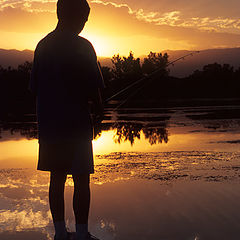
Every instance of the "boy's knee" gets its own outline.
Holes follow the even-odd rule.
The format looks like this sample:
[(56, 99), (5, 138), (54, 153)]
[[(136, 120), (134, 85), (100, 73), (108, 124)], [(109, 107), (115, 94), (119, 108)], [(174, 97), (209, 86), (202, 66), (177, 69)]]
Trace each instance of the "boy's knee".
[(82, 188), (88, 188), (89, 186), (90, 179), (90, 175), (88, 174), (74, 175), (73, 173), (72, 178), (73, 176), (74, 186)]
[(67, 178), (67, 174), (66, 173), (56, 172), (51, 172), (50, 177), (50, 179), (51, 183), (64, 184), (65, 184)]

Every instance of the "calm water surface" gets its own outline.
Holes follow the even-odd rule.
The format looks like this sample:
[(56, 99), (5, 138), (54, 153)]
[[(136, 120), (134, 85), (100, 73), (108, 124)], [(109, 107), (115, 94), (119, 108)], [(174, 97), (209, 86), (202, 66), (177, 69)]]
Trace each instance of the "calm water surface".
[[(105, 119), (101, 127), (95, 130), (95, 138), (93, 142), (95, 157), (95, 172), (92, 176), (92, 201), (90, 215), (90, 230), (101, 239), (112, 240), (149, 239), (164, 240), (190, 240), (209, 239), (235, 240), (239, 239), (240, 225), (240, 106), (228, 105), (230, 106), (211, 106), (184, 108), (121, 109), (117, 113), (107, 108)], [(48, 189), (49, 173), (36, 171), (37, 151), (36, 128), (35, 123), (31, 122), (31, 116), (27, 116), (24, 124), (16, 122), (1, 125), (0, 153), (0, 239), (32, 239), (52, 240), (54, 234), (48, 203)], [(74, 231), (74, 219), (71, 207), (73, 186), (71, 175), (67, 181), (66, 194), (66, 219), (69, 230)]]

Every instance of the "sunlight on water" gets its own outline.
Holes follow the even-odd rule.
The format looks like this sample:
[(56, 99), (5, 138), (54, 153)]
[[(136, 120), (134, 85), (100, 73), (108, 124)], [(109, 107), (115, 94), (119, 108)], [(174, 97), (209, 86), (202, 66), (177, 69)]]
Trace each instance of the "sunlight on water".
[[(168, 143), (151, 144), (148, 139), (145, 138), (142, 130), (140, 133), (140, 139), (136, 139), (133, 145), (128, 141), (122, 141), (121, 144), (116, 142), (116, 130), (103, 131), (101, 135), (98, 139), (93, 141), (94, 154), (107, 154), (113, 152), (154, 152), (161, 151), (159, 152), (174, 151), (190, 151), (194, 150), (196, 151), (207, 150), (211, 150), (220, 151), (224, 149), (224, 151), (240, 151), (239, 146), (231, 144), (221, 143), (221, 141), (226, 141), (233, 138), (233, 134), (232, 133), (203, 133), (199, 132), (193, 133), (180, 132), (181, 128), (169, 130), (169, 138)], [(234, 134), (234, 138), (240, 139), (240, 133)]]
[[(96, 154), (107, 154), (113, 152), (122, 152), (141, 151), (146, 151), (144, 152), (150, 151), (153, 149), (148, 141), (144, 137), (142, 131), (140, 134), (140, 139), (135, 140), (133, 145), (128, 141), (122, 141), (121, 144), (117, 143), (116, 138), (116, 132), (115, 130), (112, 130), (108, 131), (103, 131), (101, 135), (98, 139), (93, 141), (93, 146), (95, 155)], [(165, 145), (165, 143), (162, 144)]]
[[(116, 122), (112, 123), (110, 112), (93, 144), (95, 163), (95, 172), (91, 177), (92, 201), (90, 213), (90, 231), (103, 240), (161, 239), (170, 240), (217, 239), (221, 240), (234, 239), (239, 236), (240, 222), (240, 214), (235, 210), (240, 208), (240, 127), (240, 118), (236, 115), (234, 119), (224, 119), (223, 113), (225, 109), (213, 116), (211, 108), (193, 109), (184, 108), (175, 110), (154, 109), (150, 112), (137, 112), (133, 109), (129, 112), (124, 111), (114, 115)], [(34, 134), (36, 130), (32, 125), (28, 128), (17, 129), (15, 125), (9, 124), (8, 129), (1, 132), (0, 153), (0, 240), (12, 239), (21, 240), (52, 240), (54, 232), (48, 202), (49, 173), (36, 171), (38, 152), (38, 142)], [(66, 206), (66, 222), (70, 231), (74, 231), (74, 217), (72, 209), (73, 180), (69, 174), (66, 184), (65, 196)], [(172, 116), (167, 116), (170, 111)]]
[(25, 167), (36, 168), (38, 151), (38, 141), (36, 140), (30, 140), (20, 139), (22, 140), (14, 141), (6, 141), (0, 142), (0, 153), (1, 151), (0, 160), (1, 168), (18, 168)]
[[(122, 141), (119, 144), (116, 140), (116, 130), (103, 131), (99, 137), (93, 141), (93, 145), (94, 155), (109, 154), (113, 152), (159, 152), (182, 151), (223, 151), (240, 151), (238, 144), (227, 144), (226, 141), (236, 139), (240, 139), (240, 133), (232, 133), (212, 132), (208, 133), (204, 132), (181, 132), (182, 128), (169, 129), (169, 138), (167, 143), (151, 144), (148, 139), (146, 139), (142, 131), (140, 132), (139, 139), (134, 140), (133, 145), (128, 141)], [(29, 140), (22, 139), (15, 141), (4, 141), (0, 142), (0, 150), (1, 154), (0, 159), (1, 168), (20, 168), (25, 167), (36, 168), (38, 153), (38, 144), (37, 140)]]
[[(97, 173), (93, 175), (92, 190), (92, 205), (90, 213), (90, 230), (100, 238), (109, 240), (126, 239), (142, 239), (153, 238), (157, 236), (162, 239), (236, 239), (231, 237), (238, 233), (240, 217), (236, 210), (240, 208), (240, 192), (238, 191), (240, 184), (238, 176), (240, 167), (238, 154), (234, 159), (232, 155), (217, 155), (219, 163), (215, 170), (203, 163), (197, 168), (189, 168), (187, 162), (192, 162), (196, 158), (205, 158), (205, 162), (213, 160), (213, 154), (200, 155), (200, 152), (186, 156), (189, 159), (182, 168), (175, 172), (163, 165), (159, 170), (155, 169), (151, 174), (144, 170), (140, 175), (141, 167), (145, 162), (144, 168), (151, 168), (154, 163), (148, 164), (147, 156), (142, 155), (140, 163), (134, 165), (132, 160), (126, 156), (122, 168), (110, 168), (110, 173), (101, 174)], [(0, 237), (5, 240), (11, 238), (12, 234), (23, 234), (11, 239), (26, 240), (34, 239), (33, 234), (41, 233), (43, 237), (36, 239), (53, 239), (53, 228), (48, 203), (48, 174), (26, 169), (2, 170), (0, 174), (0, 181), (4, 183), (0, 188), (0, 213)], [(74, 218), (71, 206), (73, 190), (72, 181), (69, 177), (65, 193), (66, 211), (66, 220), (69, 230), (74, 231)], [(219, 178), (228, 164), (226, 166), (225, 156), (229, 159), (233, 167), (224, 172), (227, 177)], [(115, 174), (130, 176), (124, 180), (111, 176)], [(184, 153), (177, 155), (169, 162), (177, 161), (178, 156), (184, 161)], [(158, 158), (166, 162), (169, 157), (163, 155)], [(109, 167), (110, 163), (104, 165), (106, 172)], [(134, 170), (137, 175), (131, 175)], [(28, 231), (32, 231), (30, 237)], [(192, 179), (192, 183), (187, 180)], [(113, 182), (108, 181), (112, 178)], [(5, 233), (7, 237), (3, 238)], [(133, 165), (131, 168), (127, 167)]]
[[(216, 239), (225, 239), (230, 234), (224, 235), (220, 234), (218, 229), (229, 229), (233, 237), (238, 231), (240, 217), (234, 209), (239, 209), (240, 195), (238, 190), (240, 185), (240, 153), (202, 152), (181, 152), (151, 152), (136, 152), (126, 153), (122, 152), (100, 155), (96, 155), (95, 174), (92, 175), (92, 205), (90, 215), (90, 230), (100, 238), (109, 240), (126, 239), (141, 239), (140, 236), (146, 236), (143, 238), (154, 238), (155, 235), (160, 236), (164, 239), (185, 239), (193, 239), (197, 232), (200, 237), (194, 239)], [(12, 234), (21, 234), (15, 239), (24, 240), (34, 239), (35, 234), (42, 234), (37, 239), (53, 240), (53, 227), (48, 202), (48, 188), (49, 174), (32, 169), (1, 169), (0, 174), (0, 228), (0, 238), (4, 240), (11, 239)], [(66, 196), (66, 219), (69, 230), (74, 231), (74, 218), (71, 206), (72, 202), (73, 182), (70, 175), (67, 180), (65, 196)], [(171, 230), (174, 224), (174, 231)]]

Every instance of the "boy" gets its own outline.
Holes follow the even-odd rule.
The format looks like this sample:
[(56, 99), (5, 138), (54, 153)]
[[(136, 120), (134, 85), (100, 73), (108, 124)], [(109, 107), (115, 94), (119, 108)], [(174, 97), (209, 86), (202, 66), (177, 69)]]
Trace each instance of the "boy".
[[(31, 91), (36, 94), (37, 100), (37, 110), (39, 141), (39, 149), (38, 170), (50, 171), (49, 203), (55, 229), (54, 240), (66, 240), (70, 238), (65, 226), (64, 213), (64, 188), (67, 174), (71, 174), (74, 182), (73, 211), (74, 210), (76, 225), (76, 240), (86, 240), (97, 239), (88, 232), (88, 217), (90, 201), (90, 195), (89, 178), (90, 174), (94, 172), (92, 146), (91, 140), (93, 135), (92, 128), (95, 121), (101, 121), (103, 114), (103, 108), (100, 93), (100, 89), (104, 87), (102, 76), (97, 63), (97, 58), (94, 49), (89, 41), (83, 38), (78, 36), (88, 19), (90, 9), (86, 0), (58, 0), (57, 7), (58, 24), (55, 30), (50, 33), (38, 43), (34, 56), (34, 60), (30, 84)], [(91, 119), (88, 106), (89, 99), (93, 105), (94, 119)]]

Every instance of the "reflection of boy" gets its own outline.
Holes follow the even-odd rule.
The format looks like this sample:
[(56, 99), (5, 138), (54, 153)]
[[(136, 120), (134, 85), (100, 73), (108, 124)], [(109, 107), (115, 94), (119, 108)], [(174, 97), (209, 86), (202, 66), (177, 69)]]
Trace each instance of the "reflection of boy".
[(37, 108), (39, 139), (39, 151), (38, 170), (51, 171), (49, 193), (50, 207), (54, 223), (56, 240), (64, 240), (69, 238), (65, 225), (64, 216), (64, 187), (67, 174), (72, 174), (74, 183), (73, 207), (76, 221), (76, 240), (96, 239), (88, 233), (88, 217), (90, 198), (89, 175), (94, 172), (93, 164), (92, 143), (92, 125), (88, 105), (89, 99), (93, 104), (93, 108), (95, 119), (102, 119), (103, 109), (99, 90), (104, 87), (101, 73), (98, 66), (95, 52), (90, 42), (78, 35), (82, 30), (88, 18), (90, 9), (86, 0), (58, 0), (57, 9), (58, 23), (56, 29), (39, 42), (35, 51), (30, 87), (37, 97)]

